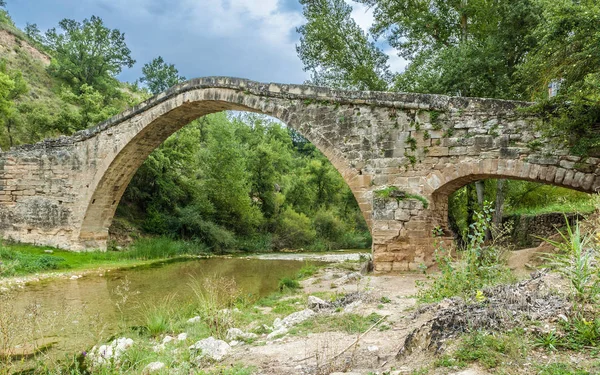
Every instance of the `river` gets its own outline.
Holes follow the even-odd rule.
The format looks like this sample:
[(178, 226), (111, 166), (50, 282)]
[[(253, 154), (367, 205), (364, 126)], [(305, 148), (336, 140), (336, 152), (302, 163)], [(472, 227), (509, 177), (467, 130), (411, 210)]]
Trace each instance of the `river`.
[(0, 303), (0, 329), (10, 332), (10, 340), (4, 338), (4, 349), (21, 345), (26, 341), (43, 338), (39, 343), (52, 342), (52, 346), (45, 352), (46, 359), (56, 359), (62, 356), (83, 352), (98, 342), (109, 339), (112, 335), (140, 323), (141, 313), (145, 306), (167, 302), (173, 306), (184, 306), (194, 295), (191, 284), (204, 279), (229, 278), (235, 281), (241, 295), (251, 298), (259, 298), (277, 291), (280, 278), (293, 276), (308, 262), (295, 260), (240, 258), (218, 258), (213, 258), (168, 262), (120, 270), (109, 271), (103, 274), (89, 274), (76, 279), (59, 279), (30, 284), (23, 288), (5, 295)]

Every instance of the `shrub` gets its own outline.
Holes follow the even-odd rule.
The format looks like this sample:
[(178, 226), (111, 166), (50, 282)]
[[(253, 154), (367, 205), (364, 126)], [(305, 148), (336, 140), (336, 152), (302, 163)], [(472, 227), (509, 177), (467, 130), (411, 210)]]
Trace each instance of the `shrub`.
[(315, 238), (316, 234), (315, 230), (311, 227), (311, 221), (307, 216), (301, 213), (298, 213), (289, 207), (284, 211), (282, 212), (280, 218), (273, 241), (275, 247), (280, 249), (285, 248), (292, 248), (297, 249), (302, 248), (310, 244)]
[(543, 240), (559, 249), (560, 253), (545, 257), (553, 268), (569, 280), (574, 300), (579, 304), (581, 310), (586, 303), (595, 303), (600, 295), (600, 270), (597, 263), (597, 253), (591, 240), (591, 235), (582, 235), (578, 222), (573, 229), (566, 218), (566, 233), (559, 232), (561, 237), (562, 241), (556, 241), (545, 239)]
[(495, 246), (484, 246), (485, 232), (492, 227), (490, 203), (486, 203), (482, 212), (476, 213), (475, 221), (472, 227), (472, 233), (466, 246), (462, 253), (461, 259), (457, 261), (451, 258), (450, 250), (440, 247), (435, 251), (434, 258), (441, 273), (435, 277), (429, 277), (431, 283), (419, 283), (418, 298), (424, 302), (432, 302), (441, 300), (445, 298), (459, 295), (464, 296), (476, 293), (480, 288), (514, 280), (509, 269), (506, 267), (502, 249)]
[(279, 282), (279, 290), (282, 292), (288, 290), (290, 291), (298, 289), (301, 287), (299, 282), (295, 279), (287, 277), (283, 277)]

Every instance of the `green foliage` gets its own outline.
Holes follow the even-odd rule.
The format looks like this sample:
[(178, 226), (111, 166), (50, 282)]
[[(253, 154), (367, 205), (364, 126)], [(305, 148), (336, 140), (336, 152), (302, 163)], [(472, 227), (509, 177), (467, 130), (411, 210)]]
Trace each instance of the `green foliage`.
[(63, 268), (64, 258), (43, 254), (37, 255), (19, 252), (0, 245), (0, 276), (10, 276), (54, 270)]
[(600, 318), (595, 318), (588, 320), (582, 317), (576, 317), (562, 326), (565, 332), (565, 337), (562, 338), (561, 346), (573, 350), (580, 350), (591, 347), (596, 348), (600, 345)]
[(546, 365), (540, 366), (539, 375), (593, 375), (589, 372), (584, 370), (574, 369), (571, 365), (564, 363), (552, 363)]
[(135, 62), (131, 57), (131, 52), (125, 42), (124, 34), (116, 29), (111, 30), (105, 26), (101, 18), (93, 16), (80, 22), (69, 19), (63, 19), (59, 24), (60, 32), (53, 28), (47, 31), (45, 35), (44, 43), (52, 52), (54, 58), (50, 68), (51, 72), (67, 82), (78, 90), (85, 84), (103, 92), (114, 86), (114, 77), (120, 73), (123, 67), (132, 67)]
[(167, 64), (160, 55), (159, 56), (143, 66), (142, 69), (142, 77), (140, 78), (140, 82), (145, 83), (151, 93), (155, 95), (167, 90), (169, 88), (186, 80), (185, 77), (179, 75), (178, 71), (173, 64)]
[(295, 279), (287, 277), (283, 277), (279, 282), (279, 288), (280, 292), (289, 291), (293, 291), (300, 288), (301, 287), (299, 282)]
[(150, 336), (155, 337), (165, 333), (172, 331), (172, 326), (173, 318), (175, 315), (175, 311), (173, 303), (173, 295), (171, 295), (166, 297), (162, 300), (156, 303), (146, 303), (142, 304), (141, 309), (142, 320), (146, 331)]
[(434, 259), (440, 271), (439, 275), (428, 277), (429, 283), (419, 283), (418, 299), (423, 302), (433, 302), (455, 296), (470, 297), (475, 296), (476, 292), (485, 287), (510, 281), (512, 277), (510, 271), (506, 266), (502, 250), (494, 246), (484, 246), (485, 233), (491, 226), (491, 209), (487, 203), (482, 212), (477, 212), (475, 220), (465, 248), (461, 252), (459, 261), (452, 259), (449, 251), (440, 246), (435, 252)]
[(526, 346), (521, 335), (512, 334), (508, 335), (504, 334), (493, 334), (482, 331), (477, 331), (464, 337), (459, 347), (453, 355), (459, 363), (466, 362), (477, 362), (487, 369), (495, 368), (507, 362), (507, 360), (524, 357)]
[(306, 321), (294, 327), (290, 330), (290, 333), (297, 334), (301, 331), (315, 333), (322, 332), (339, 331), (351, 334), (359, 334), (364, 332), (374, 324), (380, 320), (382, 316), (376, 313), (372, 313), (367, 316), (351, 313), (339, 313), (341, 314), (322, 315), (318, 315), (314, 318)]
[(598, 265), (597, 255), (597, 251), (593, 245), (592, 238), (590, 234), (582, 234), (579, 223), (572, 228), (565, 216), (566, 226), (566, 233), (559, 232), (562, 240), (560, 241), (555, 241), (548, 239), (543, 240), (547, 242), (560, 250), (559, 253), (552, 255), (547, 258), (549, 264), (553, 267), (569, 281), (574, 299), (582, 312), (586, 304), (596, 304), (600, 295), (600, 269)]
[(347, 88), (382, 91), (388, 89), (391, 78), (387, 65), (388, 57), (369, 39), (369, 35), (364, 33), (360, 27), (351, 17), (352, 7), (342, 0), (300, 0), (304, 8), (303, 13), (308, 22), (297, 29), (301, 36), (297, 50), (306, 70), (312, 72), (312, 81), (317, 84)]
[(427, 209), (429, 206), (429, 201), (424, 197), (417, 194), (409, 194), (399, 190), (399, 188), (395, 186), (390, 186), (383, 189), (376, 191), (375, 194), (380, 197), (388, 199), (393, 197), (399, 201), (410, 199), (418, 200), (423, 204), (423, 208)]

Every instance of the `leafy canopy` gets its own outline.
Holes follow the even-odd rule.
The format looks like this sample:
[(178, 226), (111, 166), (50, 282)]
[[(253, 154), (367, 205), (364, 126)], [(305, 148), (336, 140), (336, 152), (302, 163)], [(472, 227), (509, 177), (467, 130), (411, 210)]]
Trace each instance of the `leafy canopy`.
[(135, 61), (131, 56), (131, 52), (125, 42), (125, 35), (116, 29), (111, 30), (105, 26), (101, 18), (93, 16), (89, 20), (85, 19), (82, 23), (69, 19), (64, 19), (59, 22), (60, 32), (53, 28), (47, 31), (45, 35), (45, 44), (52, 52), (54, 59), (51, 68), (54, 74), (70, 83), (74, 87), (80, 88), (85, 84), (100, 90), (108, 90), (115, 76), (120, 73), (123, 67), (132, 67)]
[(160, 55), (159, 56), (143, 66), (142, 71), (142, 77), (140, 78), (140, 82), (145, 83), (151, 93), (155, 95), (160, 93), (177, 84), (186, 80), (185, 76), (180, 76), (178, 71), (173, 64), (167, 64)]
[(313, 83), (337, 87), (365, 90), (371, 90), (382, 91), (388, 88), (392, 77), (387, 62), (389, 57), (379, 49), (374, 44), (351, 17), (352, 8), (343, 0), (299, 0), (304, 7), (304, 15), (309, 22), (296, 30), (301, 34), (300, 43), (297, 47), (298, 54), (304, 64), (305, 70), (311, 72)]

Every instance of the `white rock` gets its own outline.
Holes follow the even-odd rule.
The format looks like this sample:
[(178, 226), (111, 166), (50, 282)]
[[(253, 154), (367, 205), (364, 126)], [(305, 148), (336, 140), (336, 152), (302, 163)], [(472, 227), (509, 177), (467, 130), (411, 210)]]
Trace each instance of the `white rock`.
[(252, 333), (247, 333), (237, 328), (231, 328), (226, 332), (226, 337), (228, 341), (241, 339), (244, 340), (256, 339), (258, 337), (256, 334)]
[(53, 250), (44, 250), (44, 253), (49, 254), (53, 254)]
[(274, 330), (278, 330), (283, 327), (289, 328), (302, 322), (306, 320), (315, 315), (315, 312), (309, 309), (306, 309), (301, 311), (293, 313), (284, 318), (283, 320), (277, 319), (274, 321), (273, 326)]
[(153, 347), (153, 351), (158, 353), (159, 352), (163, 351), (165, 349), (165, 345), (163, 344), (159, 344), (154, 346)]
[(308, 299), (308, 307), (313, 310), (317, 310), (330, 308), (331, 307), (331, 303), (325, 301), (315, 296), (309, 296)]
[(288, 329), (284, 327), (282, 327), (280, 328), (275, 330), (268, 335), (267, 336), (267, 340), (271, 340), (276, 337), (278, 336), (282, 336), (288, 333)]
[(356, 272), (352, 272), (352, 273), (347, 274), (334, 281), (333, 284), (337, 287), (353, 281), (359, 280), (363, 277), (360, 273)]
[(77, 280), (79, 277), (76, 275), (72, 275), (70, 278), (70, 280)]
[(142, 374), (145, 375), (154, 373), (159, 371), (163, 369), (166, 365), (162, 362), (151, 362), (144, 368)]
[(229, 342), (229, 344), (232, 348), (233, 347), (237, 346), (240, 342), (236, 340), (231, 340), (233, 341)]
[(134, 343), (132, 339), (123, 337), (113, 340), (110, 344), (106, 345), (102, 345), (98, 348), (94, 347), (92, 349), (88, 355), (89, 360), (92, 362), (92, 366), (102, 366), (111, 362), (118, 363), (119, 358), (127, 349), (131, 347)]
[(183, 341), (187, 339), (187, 333), (183, 332), (185, 333), (180, 333), (177, 337), (177, 341)]
[(346, 313), (354, 311), (354, 309), (362, 304), (362, 301), (358, 300), (360, 301), (355, 301), (349, 304), (344, 308), (344, 312), (346, 312)]
[(167, 335), (163, 338), (162, 343), (164, 345), (170, 343), (172, 340), (173, 342), (173, 337)]
[(376, 352), (380, 349), (377, 346), (373, 345), (369, 346), (367, 348), (369, 352)]
[(196, 316), (187, 320), (187, 323), (197, 323), (201, 321), (201, 317), (200, 316)]
[[(224, 341), (215, 339), (213, 336), (208, 338), (204, 339), (197, 342), (193, 345), (188, 348), (192, 351), (193, 358), (192, 361), (197, 362), (204, 358), (208, 358), (217, 361), (221, 361), (231, 351), (231, 347)], [(194, 354), (199, 351), (201, 352), (194, 356)]]

